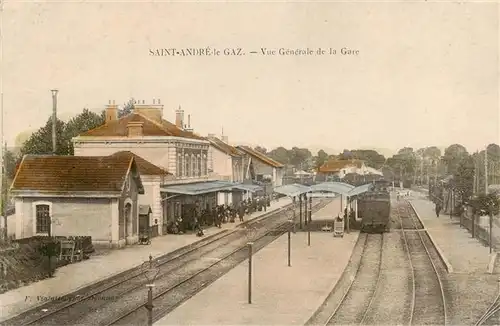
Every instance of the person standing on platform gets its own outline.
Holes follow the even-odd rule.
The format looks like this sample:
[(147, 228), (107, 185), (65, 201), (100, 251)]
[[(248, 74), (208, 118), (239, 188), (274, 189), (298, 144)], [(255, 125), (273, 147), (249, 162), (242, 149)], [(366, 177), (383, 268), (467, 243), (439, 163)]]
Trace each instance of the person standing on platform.
[(244, 218), (245, 210), (245, 205), (242, 203), (241, 202), (238, 208), (239, 221), (242, 222), (243, 222)]
[(437, 200), (436, 203), (435, 209), (436, 215), (439, 219), (439, 215), (442, 207), (441, 208), (441, 204), (439, 200)]

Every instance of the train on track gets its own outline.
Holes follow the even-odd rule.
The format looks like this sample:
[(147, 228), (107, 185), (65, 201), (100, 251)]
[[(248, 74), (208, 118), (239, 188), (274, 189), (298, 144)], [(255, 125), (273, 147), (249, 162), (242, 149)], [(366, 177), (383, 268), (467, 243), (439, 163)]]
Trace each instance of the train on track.
[(380, 233), (389, 232), (390, 214), (391, 209), (390, 202), (390, 195), (388, 191), (388, 187), (383, 183), (378, 183), (369, 191), (359, 196), (358, 201), (358, 215), (361, 219), (361, 232), (370, 233)]

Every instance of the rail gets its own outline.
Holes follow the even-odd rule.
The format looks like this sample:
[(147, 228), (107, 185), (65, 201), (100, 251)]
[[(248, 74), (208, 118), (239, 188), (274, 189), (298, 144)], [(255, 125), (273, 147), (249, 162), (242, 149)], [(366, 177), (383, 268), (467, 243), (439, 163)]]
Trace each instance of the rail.
[[(361, 261), (356, 269), (355, 274), (351, 277), (351, 281), (348, 286), (339, 303), (334, 310), (330, 315), (324, 325), (331, 325), (335, 323), (333, 321), (340, 309), (345, 303), (348, 296), (351, 292), (353, 286), (358, 278), (361, 269), (362, 263)], [(365, 321), (368, 311), (371, 306), (375, 296), (380, 278), (381, 271), (383, 240), (384, 238), (382, 233), (381, 236), (379, 255), (379, 263), (377, 269), (377, 279), (372, 293), (367, 306), (361, 318), (360, 323), (361, 324)], [(362, 253), (362, 257), (363, 257), (368, 246), (370, 236), (366, 236), (365, 240)]]
[(376, 296), (379, 287), (381, 276), (381, 272), (383, 253), (383, 248), (384, 238), (382, 234), (381, 244), (381, 248), (379, 256), (379, 260), (378, 273), (376, 282), (374, 290), (366, 309), (361, 320), (360, 325), (366, 325), (365, 321), (366, 321), (368, 314), (369, 311)]
[(496, 297), (492, 303), (485, 312), (475, 324), (475, 326), (480, 326), (484, 324), (492, 317), (498, 312), (500, 311), (500, 292)]
[[(436, 266), (432, 258), (428, 248), (422, 236), (421, 232), (416, 231), (425, 250), (427, 257), (428, 257), (439, 285), (441, 295), (441, 299), (443, 307), (444, 321), (444, 325), (447, 325), (447, 319), (448, 321), (447, 314), (446, 301), (445, 297), (444, 288), (442, 281)], [(416, 230), (419, 230), (413, 214), (409, 213), (409, 216)], [(402, 229), (405, 239), (407, 245), (408, 245), (406, 233)], [(415, 279), (412, 281), (414, 282), (413, 286), (414, 290), (416, 287), (415, 283)], [(414, 311), (413, 310), (411, 316), (413, 322), (413, 317)], [(407, 204), (409, 204), (408, 200), (403, 201)], [(409, 247), (407, 247), (408, 251), (409, 253)], [(415, 296), (416, 291), (413, 295)], [(413, 309), (415, 306), (413, 304)], [(413, 275), (415, 275), (414, 273), (413, 271)], [(411, 258), (411, 253), (410, 256)]]
[(410, 310), (409, 323), (407, 324), (411, 325), (413, 317), (415, 305), (416, 297), (416, 289), (415, 274), (414, 267), (412, 261), (407, 238), (404, 232), (403, 221), (400, 211), (399, 206), (397, 209), (397, 213), (399, 218), (401, 222), (401, 230), (403, 237), (410, 267), (411, 271), (412, 281), (412, 300)]
[[(247, 245), (245, 244), (233, 250), (216, 261), (203, 268), (179, 282), (161, 291), (153, 296), (153, 302), (166, 297), (170, 293), (203, 273), (210, 272), (215, 266), (223, 264), (223, 263), (239, 253), (246, 255), (247, 250)], [(279, 238), (282, 235), (287, 232), (289, 226), (289, 222), (285, 221), (274, 228), (253, 240), (254, 246), (258, 249), (254, 251), (254, 254), (265, 246)], [(115, 325), (128, 318), (143, 308), (146, 302), (142, 303), (138, 304), (135, 307), (113, 319), (105, 324), (107, 326)], [(166, 309), (155, 311), (155, 316), (152, 318), (156, 321), (161, 317), (174, 309), (179, 305), (192, 297), (198, 293), (198, 291), (191, 291), (191, 293), (180, 301)], [(203, 282), (202, 286), (197, 289), (200, 290), (214, 282), (217, 278), (212, 280)], [(316, 210), (320, 209), (328, 203), (323, 202), (316, 204), (313, 208)], [(262, 240), (271, 236), (271, 240), (262, 245)], [(130, 324), (129, 321), (123, 324)]]
[[(0, 324), (11, 324), (14, 319), (16, 324), (31, 325), (42, 321), (64, 310), (75, 306), (82, 303), (83, 301), (90, 300), (125, 283), (133, 282), (141, 279), (145, 272), (137, 267), (109, 278), (103, 282), (98, 283), (98, 289), (84, 295), (67, 294), (59, 300), (50, 302), (38, 308), (49, 308), (47, 313), (42, 311), (46, 309), (37, 309), (37, 311), (27, 311), (4, 321)], [(288, 204), (275, 211), (271, 211), (256, 218), (243, 222), (231, 231), (224, 231), (210, 236), (189, 246), (181, 248), (171, 253), (155, 259), (157, 266), (160, 267), (178, 260), (219, 241), (241, 232), (245, 232), (245, 229), (239, 226), (248, 228), (274, 215), (278, 216), (289, 208), (293, 204)], [(138, 282), (138, 284), (127, 290), (132, 291), (143, 286), (142, 282)], [(29, 313), (28, 317), (23, 317)], [(17, 321), (21, 318), (22, 322)], [(101, 283), (105, 286), (99, 286)]]

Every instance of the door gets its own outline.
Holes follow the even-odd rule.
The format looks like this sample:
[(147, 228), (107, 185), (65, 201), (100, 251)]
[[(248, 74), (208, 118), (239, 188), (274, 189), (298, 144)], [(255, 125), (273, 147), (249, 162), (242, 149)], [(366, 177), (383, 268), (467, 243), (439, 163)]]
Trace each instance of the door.
[(139, 234), (149, 234), (149, 226), (150, 228), (149, 221), (149, 215), (140, 215), (139, 218)]

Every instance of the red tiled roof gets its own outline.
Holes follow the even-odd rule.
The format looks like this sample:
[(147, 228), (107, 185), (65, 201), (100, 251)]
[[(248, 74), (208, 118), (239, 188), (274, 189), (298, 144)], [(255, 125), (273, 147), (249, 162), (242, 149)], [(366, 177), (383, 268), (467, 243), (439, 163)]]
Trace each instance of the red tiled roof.
[(186, 131), (179, 128), (176, 125), (164, 120), (160, 123), (154, 121), (138, 113), (133, 113), (116, 120), (107, 122), (103, 125), (80, 134), (79, 136), (106, 137), (128, 137), (127, 123), (132, 122), (143, 122), (143, 136), (171, 136), (204, 140), (204, 138), (192, 132)]
[(359, 160), (332, 160), (325, 162), (318, 170), (318, 172), (338, 172), (342, 169), (349, 166), (356, 166), (357, 168), (361, 168), (363, 164), (363, 161)]
[(115, 153), (110, 156), (118, 157), (122, 157), (125, 159), (134, 157), (138, 170), (141, 175), (170, 175), (172, 174), (162, 168), (157, 166), (141, 157), (129, 151), (122, 151)]
[(242, 156), (244, 153), (232, 146), (215, 137), (209, 137), (208, 139), (213, 146), (223, 152), (229, 155), (234, 156)]
[(238, 146), (237, 148), (243, 151), (249, 155), (268, 165), (275, 167), (280, 168), (284, 167), (284, 165), (259, 152), (247, 146)]
[[(116, 193), (121, 193), (123, 189), (126, 178), (133, 169), (137, 169), (134, 157), (116, 156), (90, 156), (86, 157), (78, 156), (30, 155), (25, 155), (23, 158), (12, 184), (11, 191), (33, 191), (67, 193), (89, 192)], [(140, 178), (137, 178), (140, 188), (142, 188)]]

